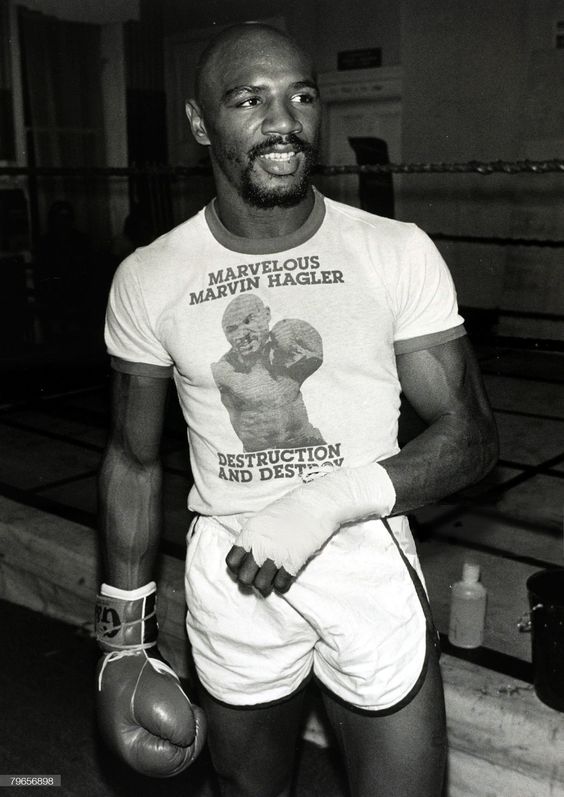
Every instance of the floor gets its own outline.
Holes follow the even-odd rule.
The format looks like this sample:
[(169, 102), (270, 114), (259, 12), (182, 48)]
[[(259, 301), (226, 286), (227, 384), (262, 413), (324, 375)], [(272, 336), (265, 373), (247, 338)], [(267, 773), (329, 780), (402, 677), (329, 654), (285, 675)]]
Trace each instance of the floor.
[[(517, 621), (527, 609), (526, 577), (539, 569), (564, 565), (563, 531), (564, 459), (564, 353), (478, 345), (478, 355), (499, 428), (502, 455), (495, 471), (483, 482), (446, 501), (417, 513), (414, 518), (419, 551), (435, 616), (447, 652), (476, 661), (505, 674), (531, 681), (530, 637), (517, 631)], [(0, 772), (63, 774), (62, 795), (189, 795), (204, 797), (213, 794), (209, 765), (204, 756), (199, 765), (173, 782), (150, 781), (127, 774), (99, 747), (92, 723), (92, 675), (96, 654), (94, 643), (80, 631), (22, 608), (1, 602), (4, 662), (0, 667)], [(59, 345), (36, 347), (31, 351), (6, 350), (0, 354), (0, 494), (95, 528), (96, 524), (96, 473), (104, 446), (108, 420), (108, 367), (97, 346), (78, 340), (63, 351)], [(488, 617), (484, 647), (468, 653), (448, 645), (447, 637), (450, 585), (459, 578), (463, 561), (471, 556), (481, 563), (483, 581), (489, 592)], [(188, 485), (186, 444), (176, 399), (172, 395), (163, 445), (166, 517), (163, 548), (171, 555), (182, 557), (187, 518), (184, 502)], [(340, 797), (345, 794), (342, 776), (332, 751), (302, 742), (296, 795)]]
[[(0, 668), (0, 774), (61, 775), (61, 787), (51, 792), (62, 797), (217, 797), (206, 750), (188, 771), (172, 779), (161, 780), (138, 775), (108, 753), (99, 741), (94, 724), (94, 672), (98, 654), (96, 643), (79, 630), (24, 608), (0, 601), (0, 614), (5, 643), (3, 647), (3, 662)], [(345, 790), (343, 776), (333, 751), (302, 741), (297, 752), (295, 797), (343, 797)], [(36, 787), (21, 787), (16, 790), (8, 789), (6, 793), (32, 797), (47, 793), (47, 789)]]

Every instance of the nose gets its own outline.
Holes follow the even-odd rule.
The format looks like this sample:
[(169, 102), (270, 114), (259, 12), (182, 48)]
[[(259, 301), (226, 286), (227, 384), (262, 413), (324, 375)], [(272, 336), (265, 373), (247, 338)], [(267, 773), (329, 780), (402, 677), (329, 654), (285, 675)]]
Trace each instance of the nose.
[(276, 134), (283, 135), (288, 135), (292, 133), (300, 133), (303, 128), (301, 123), (295, 115), (292, 105), (284, 99), (274, 99), (270, 102), (262, 124), (262, 132), (266, 135)]

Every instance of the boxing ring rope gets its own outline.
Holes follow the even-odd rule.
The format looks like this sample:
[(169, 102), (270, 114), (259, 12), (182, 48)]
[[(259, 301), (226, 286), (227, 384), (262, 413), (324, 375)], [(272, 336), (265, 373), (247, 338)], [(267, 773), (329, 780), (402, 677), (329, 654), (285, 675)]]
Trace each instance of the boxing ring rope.
[[(123, 167), (92, 167), (0, 166), (0, 178), (29, 178), (30, 194), (39, 188), (36, 178), (127, 178), (132, 186), (137, 181), (146, 181), (147, 194), (158, 235), (174, 225), (173, 210), (170, 189), (172, 184), (195, 177), (211, 177), (210, 165), (187, 166), (150, 163)], [(486, 177), (493, 175), (529, 175), (564, 174), (564, 159), (550, 158), (541, 160), (499, 160), (487, 161), (398, 163), (322, 165), (316, 167), (315, 173), (324, 177), (347, 175), (446, 175), (458, 175), (465, 174)], [(506, 247), (531, 247), (557, 249), (564, 248), (564, 240), (558, 240), (488, 235), (471, 235), (448, 233), (438, 231), (428, 233), (435, 242), (460, 243)], [(564, 350), (564, 343), (554, 340), (536, 340), (532, 338), (504, 338), (494, 334), (496, 342), (545, 348), (551, 350)], [(562, 321), (564, 316), (553, 314), (541, 314), (522, 311), (499, 310), (500, 315), (517, 315), (524, 318), (541, 317), (547, 320)]]
[[(435, 173), (450, 174), (474, 173), (486, 176), (497, 173), (508, 174), (533, 173), (531, 174), (564, 173), (564, 160), (559, 159), (507, 161), (507, 160), (455, 162), (404, 163), (333, 165), (322, 165), (316, 168), (321, 174), (328, 176), (344, 174), (367, 173), (429, 174)], [(160, 164), (150, 164), (141, 166), (117, 167), (82, 167), (78, 168), (68, 167), (0, 167), (0, 176), (22, 176), (26, 175), (49, 176), (130, 176), (145, 174), (163, 174), (180, 177), (211, 173), (209, 168), (204, 166), (189, 167)]]
[(461, 235), (442, 233), (429, 233), (430, 237), (437, 241), (442, 241), (468, 243), (477, 243), (487, 245), (514, 246), (527, 246), (536, 247), (559, 248), (564, 247), (564, 240), (523, 238), (486, 236)]
[(372, 164), (333, 166), (324, 166), (320, 167), (324, 175), (366, 173), (387, 174), (429, 174), (433, 173), (450, 174), (474, 173), (486, 176), (494, 173), (513, 174), (528, 173), (541, 174), (557, 172), (564, 172), (564, 160), (552, 159), (551, 160), (535, 161), (528, 160), (520, 161), (507, 161), (499, 160), (487, 162), (471, 161), (460, 163), (438, 162), (434, 163), (380, 164)]
[[(512, 161), (501, 160), (489, 161), (406, 163), (323, 165), (316, 167), (315, 173), (325, 176), (380, 174), (474, 174), (485, 176), (496, 174), (506, 175), (564, 173), (564, 160), (559, 159)], [(137, 177), (183, 179), (195, 176), (211, 176), (210, 166), (174, 166), (163, 164), (146, 164), (142, 166), (114, 167), (12, 167), (0, 166), (0, 177), (117, 177), (132, 178)], [(554, 248), (564, 248), (564, 240), (537, 239), (490, 236), (459, 235), (436, 232), (429, 235), (437, 241), (486, 244), (504, 246), (532, 246)]]

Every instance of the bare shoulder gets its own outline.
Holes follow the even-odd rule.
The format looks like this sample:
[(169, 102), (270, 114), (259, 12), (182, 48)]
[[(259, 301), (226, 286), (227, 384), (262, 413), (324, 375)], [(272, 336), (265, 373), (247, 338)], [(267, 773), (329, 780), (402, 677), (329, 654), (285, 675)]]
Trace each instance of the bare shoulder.
[(219, 360), (211, 365), (212, 374), (217, 385), (220, 387), (228, 381), (230, 375), (233, 373), (234, 369), (227, 359), (226, 354)]

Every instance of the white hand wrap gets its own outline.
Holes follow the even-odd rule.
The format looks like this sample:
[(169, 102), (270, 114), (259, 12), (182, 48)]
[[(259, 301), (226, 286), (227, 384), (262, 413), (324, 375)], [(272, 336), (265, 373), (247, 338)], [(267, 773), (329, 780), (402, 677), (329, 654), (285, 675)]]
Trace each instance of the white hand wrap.
[(356, 468), (341, 468), (311, 482), (301, 485), (283, 497), (270, 504), (247, 521), (235, 543), (251, 553), (260, 567), (268, 558), (294, 576), (326, 542), (342, 524), (371, 516), (384, 517), (390, 514), (396, 501), (395, 489), (385, 469), (376, 462)]

